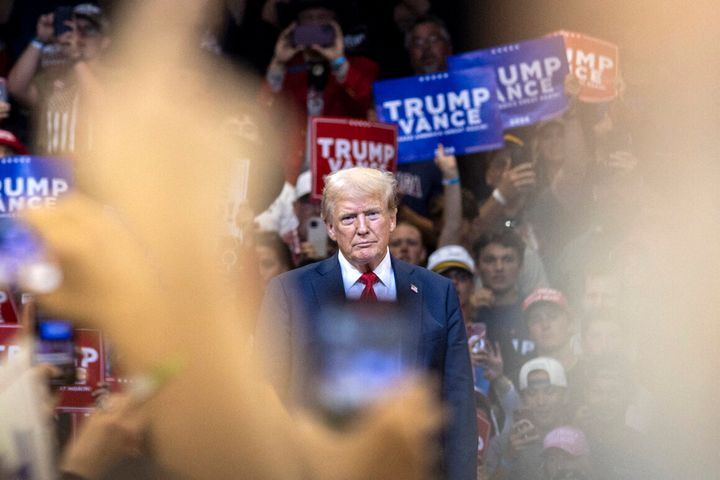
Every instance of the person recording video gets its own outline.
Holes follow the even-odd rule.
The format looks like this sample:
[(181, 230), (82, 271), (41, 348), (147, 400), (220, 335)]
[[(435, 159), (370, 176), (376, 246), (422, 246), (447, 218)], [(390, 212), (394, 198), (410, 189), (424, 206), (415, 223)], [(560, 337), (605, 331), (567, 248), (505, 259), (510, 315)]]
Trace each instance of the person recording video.
[(344, 2), (329, 0), (294, 0), (288, 3), (289, 15), (293, 20), (280, 34), (274, 49), (274, 54), (267, 70), (265, 83), (260, 97), (266, 105), (272, 106), (280, 101), (291, 109), (295, 122), (292, 128), (292, 144), (298, 146), (287, 160), (286, 179), (293, 185), (299, 173), (303, 170), (305, 133), (306, 118), (314, 116), (335, 116), (365, 119), (372, 106), (372, 85), (379, 73), (379, 66), (367, 57), (346, 55), (342, 29), (339, 22), (339, 11)]
[(101, 87), (98, 79), (99, 61), (110, 46), (109, 23), (104, 11), (96, 4), (84, 3), (74, 7), (63, 6), (38, 18), (35, 36), (8, 74), (8, 92), (19, 102), (33, 109), (37, 127), (36, 152), (40, 154), (60, 156), (72, 156), (81, 150), (88, 150), (91, 144), (90, 126), (83, 113), (87, 108), (87, 103), (99, 94)]

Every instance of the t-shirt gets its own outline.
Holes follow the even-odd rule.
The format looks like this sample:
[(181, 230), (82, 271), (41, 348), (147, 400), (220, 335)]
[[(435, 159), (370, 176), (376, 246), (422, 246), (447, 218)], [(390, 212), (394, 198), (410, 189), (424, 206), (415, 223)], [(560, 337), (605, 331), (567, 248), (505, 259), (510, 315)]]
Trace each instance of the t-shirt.
[(398, 183), (398, 190), (402, 195), (401, 204), (406, 205), (414, 211), (423, 216), (428, 216), (431, 199), (436, 195), (443, 193), (442, 178), (442, 173), (432, 160), (427, 161), (399, 164), (396, 175)]
[(528, 330), (523, 316), (521, 302), (508, 305), (496, 306), (488, 308), (484, 307), (477, 310), (474, 322), (484, 322), (487, 329), (487, 338), (491, 343), (499, 342), (504, 364), (504, 372), (508, 377), (516, 381), (513, 376), (519, 369), (522, 364), (524, 357), (534, 350), (534, 344), (530, 339)]

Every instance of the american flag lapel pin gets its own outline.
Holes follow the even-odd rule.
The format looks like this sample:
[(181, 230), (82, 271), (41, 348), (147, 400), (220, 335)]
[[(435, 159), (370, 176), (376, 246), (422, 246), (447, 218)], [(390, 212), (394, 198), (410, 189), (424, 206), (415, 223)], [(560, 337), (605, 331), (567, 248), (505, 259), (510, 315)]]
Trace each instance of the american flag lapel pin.
[(416, 285), (412, 284), (410, 286), (410, 290), (415, 293), (417, 294), (418, 292), (418, 287)]

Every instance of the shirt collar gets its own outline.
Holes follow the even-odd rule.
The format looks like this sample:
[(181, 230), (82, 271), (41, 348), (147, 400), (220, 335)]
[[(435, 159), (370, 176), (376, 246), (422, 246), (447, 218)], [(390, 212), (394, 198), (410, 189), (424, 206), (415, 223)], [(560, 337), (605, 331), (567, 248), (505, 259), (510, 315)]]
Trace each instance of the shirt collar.
[[(375, 268), (374, 272), (378, 277), (381, 283), (386, 286), (390, 285), (390, 280), (393, 274), (391, 260), (388, 248), (384, 257), (380, 264)], [(352, 284), (356, 283), (359, 279), (363, 272), (360, 271), (351, 264), (344, 256), (342, 252), (338, 251), (338, 257), (343, 278), (352, 279)]]

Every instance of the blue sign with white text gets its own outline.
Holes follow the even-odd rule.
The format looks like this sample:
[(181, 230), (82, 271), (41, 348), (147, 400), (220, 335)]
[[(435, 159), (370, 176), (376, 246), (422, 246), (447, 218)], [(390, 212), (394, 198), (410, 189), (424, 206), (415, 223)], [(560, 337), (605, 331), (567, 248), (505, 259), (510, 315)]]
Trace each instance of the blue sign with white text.
[(457, 155), (501, 148), (503, 144), (503, 134), (499, 108), (494, 93), (496, 89), (495, 74), (492, 68), (471, 68), (462, 70), (380, 81), (374, 83), (375, 105), (380, 121), (397, 124), (398, 128), (398, 163), (408, 163), (433, 159), (438, 145), (443, 144), (446, 153)]
[(503, 128), (513, 128), (533, 124), (559, 115), (567, 109), (568, 100), (564, 93), (564, 79), (569, 72), (563, 37), (548, 37), (455, 55), (447, 58), (450, 71), (490, 65), (495, 68), (497, 76), (497, 98), (501, 112)]
[(24, 155), (0, 158), (0, 217), (13, 217), (23, 210), (50, 206), (54, 205), (58, 197), (69, 191), (72, 180), (72, 170), (69, 161), (53, 158)]
[(19, 269), (31, 260), (44, 257), (44, 249), (40, 240), (33, 231), (16, 219), (24, 210), (53, 207), (58, 199), (69, 192), (73, 181), (71, 162), (59, 159), (24, 155), (0, 158), (0, 283), (11, 284), (16, 283)]

